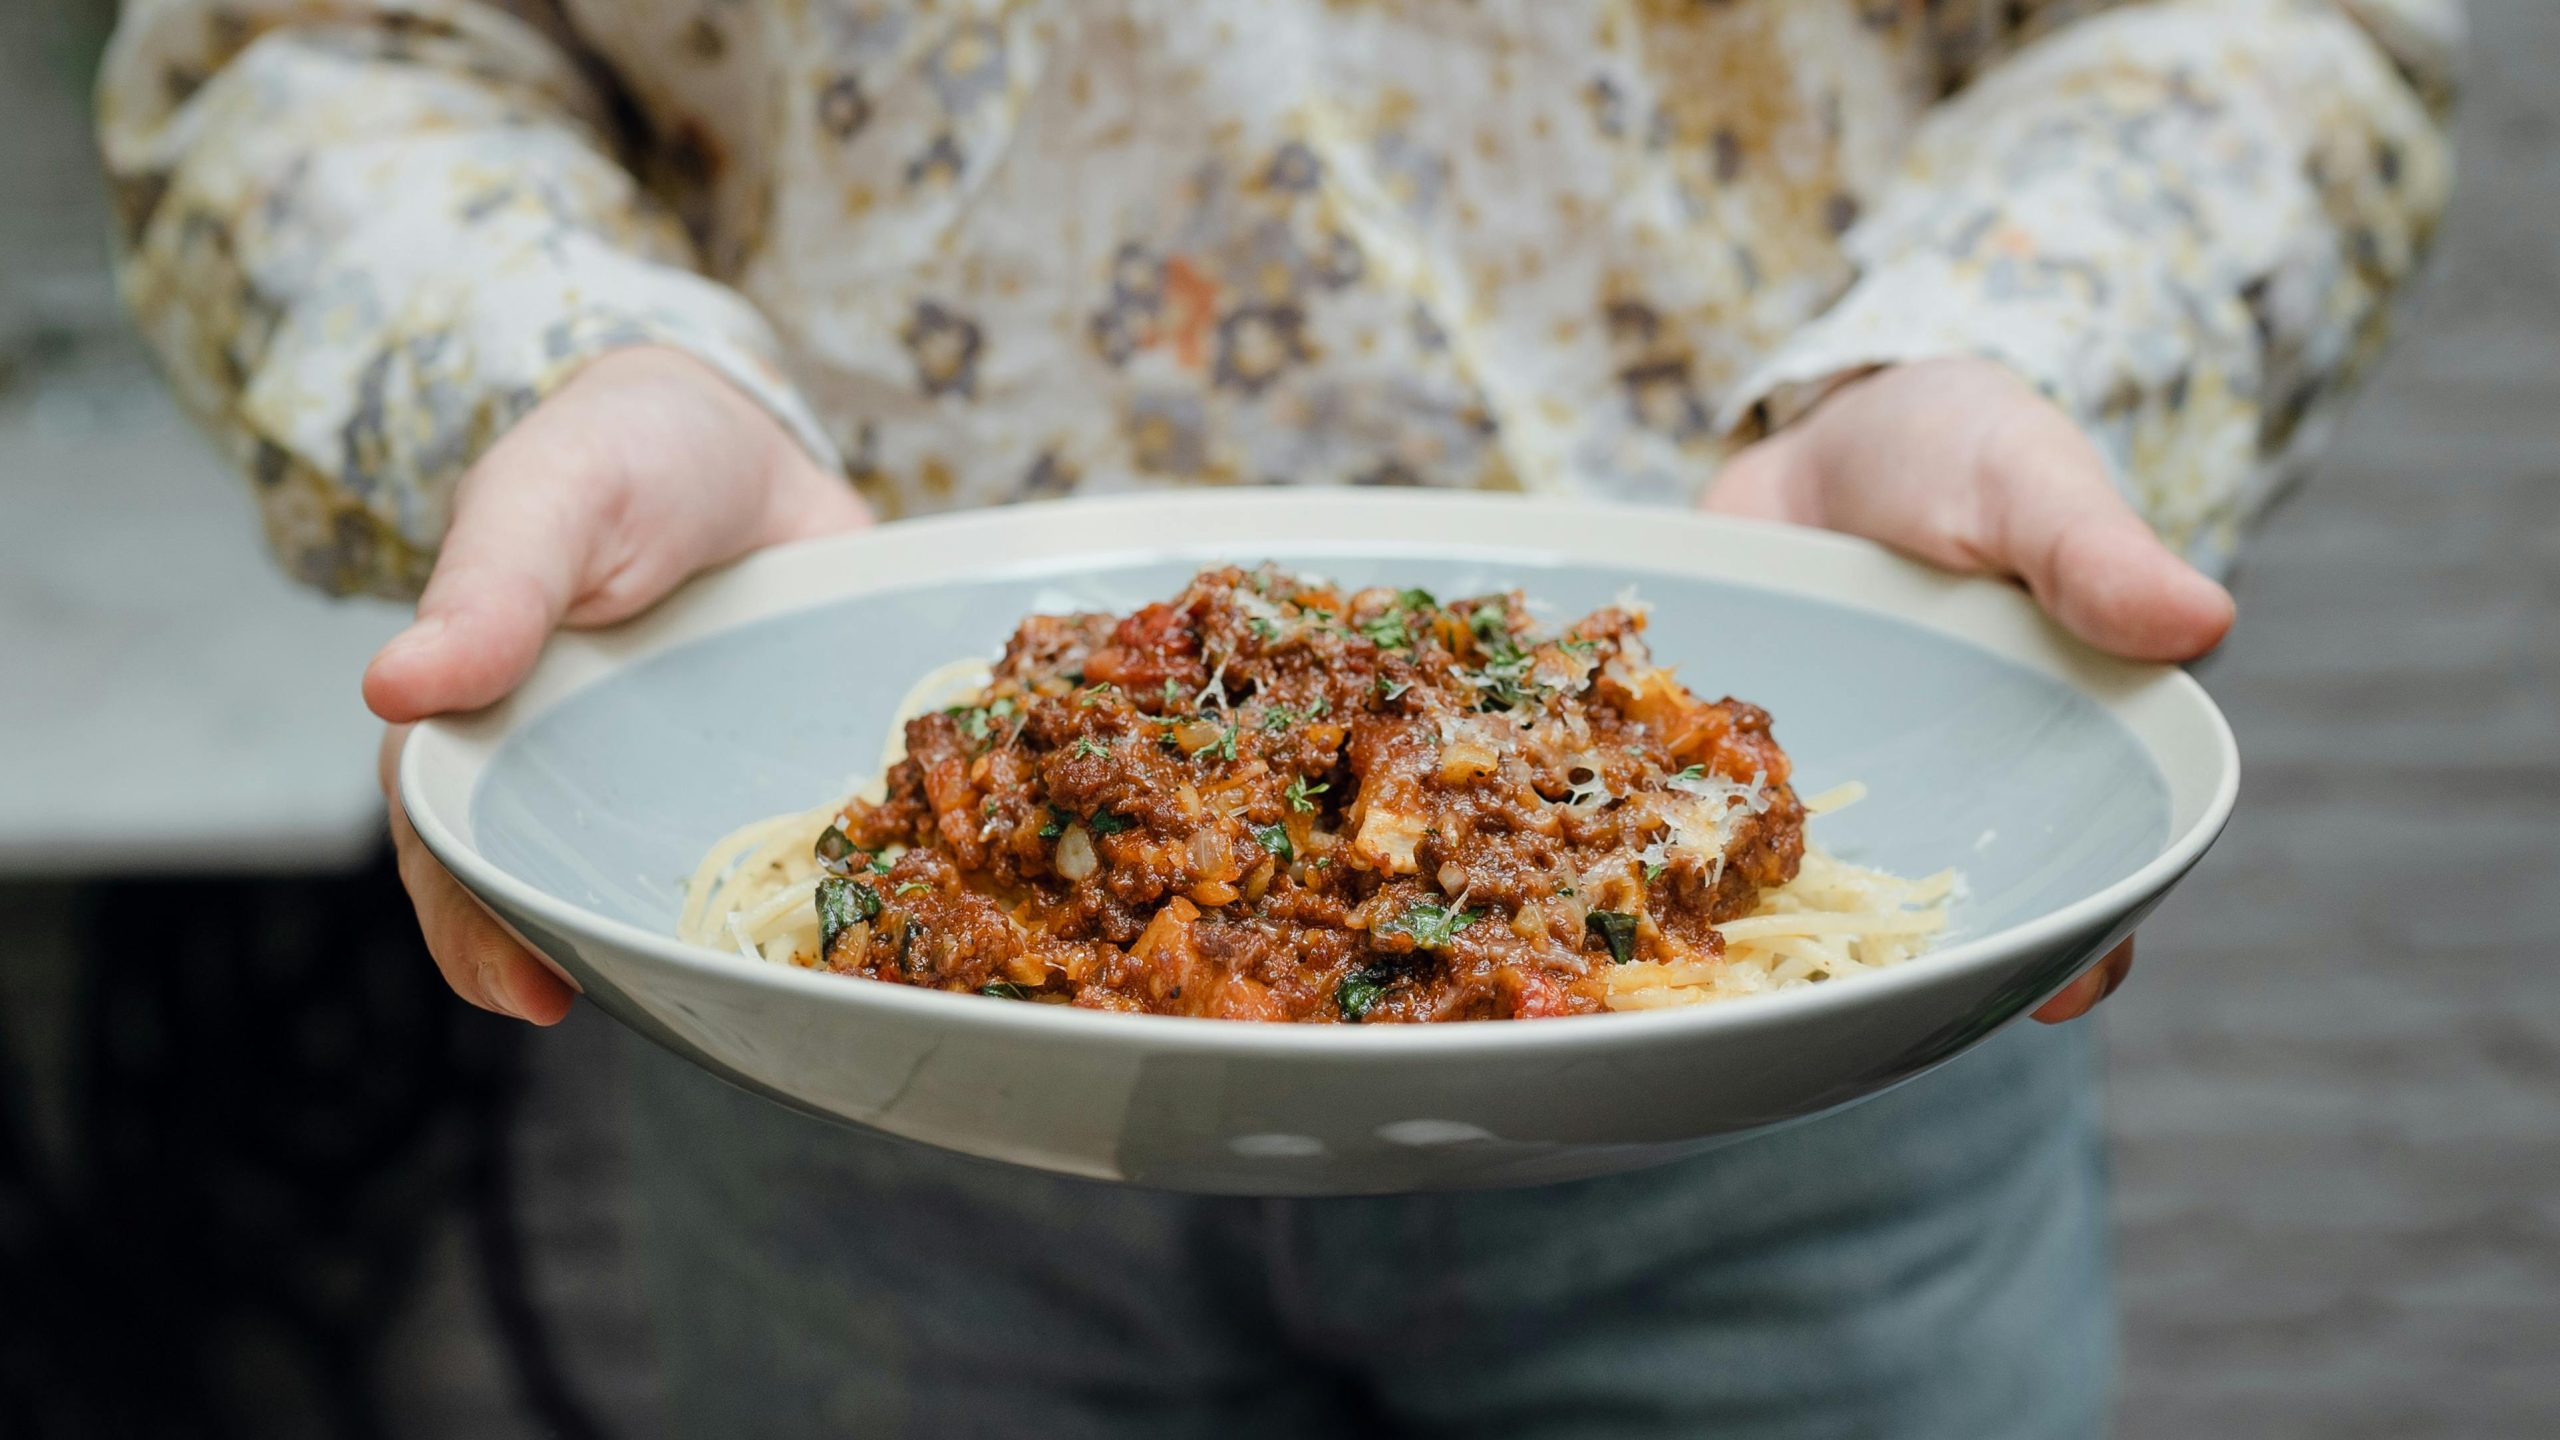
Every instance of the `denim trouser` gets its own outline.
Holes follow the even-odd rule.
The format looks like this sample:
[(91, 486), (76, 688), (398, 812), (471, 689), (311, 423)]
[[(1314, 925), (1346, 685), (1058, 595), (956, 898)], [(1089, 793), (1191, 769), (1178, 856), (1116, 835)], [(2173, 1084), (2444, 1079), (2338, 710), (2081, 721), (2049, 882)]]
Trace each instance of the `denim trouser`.
[(1937, 1437), (1958, 1440), (2062, 1440), (2101, 1431), (2113, 1342), (2090, 1028), (2017, 1026), (1940, 1071), (1852, 1110), (1656, 1170), (1538, 1189), (1333, 1200), (1210, 1199), (1119, 1188), (954, 1157), (813, 1122), (745, 1095), (652, 1050), (640, 1064), (639, 1167), (648, 1276), (677, 1436), (1317, 1436), (1410, 1432), (1496, 1436)]

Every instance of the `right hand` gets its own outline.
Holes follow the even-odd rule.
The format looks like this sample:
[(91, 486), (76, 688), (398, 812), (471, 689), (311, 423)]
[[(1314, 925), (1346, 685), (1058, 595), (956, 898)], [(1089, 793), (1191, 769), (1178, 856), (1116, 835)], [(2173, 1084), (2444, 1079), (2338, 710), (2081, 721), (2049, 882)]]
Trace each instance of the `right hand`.
[(436, 963), (455, 994), (482, 1008), (547, 1026), (564, 1016), (573, 997), (565, 982), (514, 940), (426, 851), (400, 805), (394, 773), (407, 725), (432, 715), (477, 709), (503, 698), (525, 677), (554, 628), (607, 625), (638, 613), (692, 574), (762, 546), (870, 524), (869, 512), (845, 480), (819, 467), (770, 414), (702, 363), (678, 351), (648, 347), (611, 352), (593, 361), (507, 432), (458, 482), (449, 530), (412, 625), (377, 652), (363, 678), (366, 703), (391, 726), (381, 749), (381, 773), (401, 875)]

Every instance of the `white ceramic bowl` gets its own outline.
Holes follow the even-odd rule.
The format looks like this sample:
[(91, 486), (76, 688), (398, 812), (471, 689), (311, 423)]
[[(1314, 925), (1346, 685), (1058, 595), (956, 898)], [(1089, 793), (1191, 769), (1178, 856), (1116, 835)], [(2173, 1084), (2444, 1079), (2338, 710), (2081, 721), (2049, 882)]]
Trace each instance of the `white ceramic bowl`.
[[(2182, 671), (2109, 661), (2066, 637), (2010, 585), (1948, 577), (1836, 535), (1686, 514), (1506, 498), (1412, 494), (1265, 492), (1082, 501), (919, 521), (769, 552), (696, 581), (638, 622), (554, 640), (527, 685), (500, 707), (418, 727), (401, 761), (402, 794), (420, 834), (454, 874), (596, 1005), (716, 1074), (794, 1108), (960, 1151), (1078, 1175), (1179, 1189), (1278, 1194), (1377, 1192), (1554, 1181), (1650, 1164), (1869, 1097), (1951, 1058), (2030, 1009), (2133, 928), (2218, 836), (2236, 796), (2237, 752), (2214, 704)], [(1970, 885), (1942, 947), (1890, 972), (1712, 1006), (1531, 1021), (1417, 1026), (1272, 1025), (1093, 1013), (764, 966), (672, 938), (681, 879), (712, 840), (743, 820), (836, 798), (877, 752), (889, 710), (910, 679), (954, 655), (992, 653), (1029, 609), (1124, 608), (1169, 594), (1202, 561), (1267, 559), (1353, 583), (1389, 581), (1463, 595), (1518, 584), (1568, 618), (1634, 584), (1654, 606), (1652, 645), (1696, 688), (1766, 705), (1807, 793), (1858, 777), (1871, 798), (1815, 824), (1814, 837), (1845, 857), (1916, 875), (1956, 864)]]

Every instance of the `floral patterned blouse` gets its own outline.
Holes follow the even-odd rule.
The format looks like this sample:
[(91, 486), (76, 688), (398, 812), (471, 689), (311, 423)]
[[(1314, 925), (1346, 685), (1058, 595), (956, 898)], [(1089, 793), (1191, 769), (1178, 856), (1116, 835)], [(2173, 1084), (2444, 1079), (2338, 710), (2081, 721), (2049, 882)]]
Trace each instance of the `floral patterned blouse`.
[(123, 289), (181, 398), (252, 481), (283, 562), (329, 590), (411, 593), (425, 578), (458, 475), (502, 429), (596, 353), (636, 342), (683, 347), (753, 394), (888, 515), (1162, 484), (1342, 484), (1509, 488), (1667, 502), (1694, 494), (1729, 449), (1798, 413), (1843, 375), (1910, 357), (1987, 355), (2025, 375), (2087, 425), (2152, 523), (2207, 566), (2228, 560), (2239, 523), (2317, 442), (2445, 207), (2458, 0), (2213, 0), (2116, 6), (2048, 0), (939, 0), (134, 0), (109, 53), (99, 93), (104, 153), (119, 195)]

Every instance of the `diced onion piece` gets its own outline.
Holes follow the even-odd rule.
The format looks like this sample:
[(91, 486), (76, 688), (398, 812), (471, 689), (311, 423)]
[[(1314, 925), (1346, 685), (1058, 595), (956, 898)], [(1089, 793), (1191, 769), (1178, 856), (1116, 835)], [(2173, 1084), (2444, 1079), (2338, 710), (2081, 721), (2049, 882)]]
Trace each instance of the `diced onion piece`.
[(1368, 868), (1391, 874), (1416, 874), (1419, 868), (1415, 852), (1428, 827), (1422, 815), (1395, 811), (1383, 806), (1372, 805), (1352, 845), (1353, 855)]
[(1071, 882), (1078, 882), (1090, 877), (1098, 867), (1098, 858), (1090, 834), (1085, 825), (1078, 823), (1069, 825), (1059, 839), (1056, 849), (1055, 868), (1061, 877)]
[(1196, 829), (1189, 840), (1188, 851), (1194, 872), (1204, 881), (1224, 881), (1241, 872), (1241, 866), (1237, 862), (1227, 835), (1222, 827), (1213, 823)]

